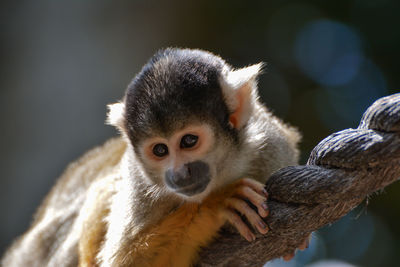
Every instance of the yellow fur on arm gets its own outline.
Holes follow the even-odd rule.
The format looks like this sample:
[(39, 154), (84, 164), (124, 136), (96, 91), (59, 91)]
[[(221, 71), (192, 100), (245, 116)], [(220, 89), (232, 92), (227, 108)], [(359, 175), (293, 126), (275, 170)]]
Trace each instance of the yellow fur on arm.
[(105, 235), (106, 231), (106, 224), (103, 220), (105, 216), (105, 210), (99, 212), (98, 216), (92, 218), (94, 223), (93, 225), (85, 227), (85, 229), (80, 240), (79, 245), (79, 267), (88, 267), (97, 266), (96, 257), (99, 251)]
[(214, 193), (210, 196), (201, 204), (195, 203), (185, 203), (175, 211), (162, 220), (158, 225), (150, 226), (127, 244), (117, 253), (114, 263), (119, 266), (170, 266), (183, 267), (190, 266), (196, 261), (199, 249), (203, 246), (206, 246), (216, 235), (221, 226), (225, 223), (222, 206), (223, 200), (229, 192), (225, 189), (224, 192)]
[(82, 234), (79, 241), (79, 267), (87, 267), (98, 266), (96, 257), (100, 249), (105, 237), (107, 226), (105, 219), (109, 213), (109, 202), (113, 193), (113, 185), (116, 179), (111, 175), (101, 180), (95, 182), (89, 190), (86, 202), (81, 211), (85, 216), (83, 224)]

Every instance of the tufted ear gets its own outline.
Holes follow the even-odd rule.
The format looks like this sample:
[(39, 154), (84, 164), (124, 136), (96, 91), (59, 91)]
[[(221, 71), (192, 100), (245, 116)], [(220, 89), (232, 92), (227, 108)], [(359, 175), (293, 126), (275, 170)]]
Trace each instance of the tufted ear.
[(115, 126), (119, 131), (124, 132), (125, 127), (124, 123), (125, 117), (124, 119), (125, 108), (125, 104), (121, 102), (116, 103), (107, 105), (108, 109), (107, 119), (106, 123)]
[(234, 128), (239, 129), (243, 127), (250, 117), (254, 103), (258, 96), (257, 89), (257, 78), (261, 71), (264, 64), (260, 63), (251, 66), (236, 70), (224, 69), (223, 74), (220, 81), (224, 96), (226, 100), (226, 103), (231, 113), (229, 120)]

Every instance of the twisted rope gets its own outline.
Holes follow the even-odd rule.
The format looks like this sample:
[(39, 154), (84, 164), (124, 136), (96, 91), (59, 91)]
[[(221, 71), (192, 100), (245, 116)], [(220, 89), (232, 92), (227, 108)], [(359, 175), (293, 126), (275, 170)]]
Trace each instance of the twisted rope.
[(275, 172), (265, 184), (270, 196), (269, 200), (270, 214), (266, 220), (271, 230), (265, 235), (258, 234), (256, 241), (250, 243), (241, 238), (237, 232), (232, 229), (223, 229), (220, 238), (201, 253), (199, 266), (262, 266), (265, 262), (293, 252), (311, 232), (337, 220), (345, 215), (359, 204), (369, 195), (396, 181), (400, 176), (400, 93), (378, 99), (364, 114), (358, 129), (348, 129), (332, 134), (320, 142), (313, 150), (306, 165), (286, 167)]

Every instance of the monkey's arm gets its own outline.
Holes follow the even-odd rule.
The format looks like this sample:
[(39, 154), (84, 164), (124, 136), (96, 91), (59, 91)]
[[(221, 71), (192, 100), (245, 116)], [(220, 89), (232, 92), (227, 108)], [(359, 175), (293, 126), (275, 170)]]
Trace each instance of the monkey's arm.
[[(209, 195), (202, 203), (186, 203), (181, 206), (175, 211), (166, 217), (156, 225), (150, 226), (145, 229), (138, 235), (127, 241), (130, 245), (123, 245), (115, 257), (114, 264), (120, 266), (189, 266), (195, 262), (200, 248), (207, 245), (216, 235), (221, 226), (227, 221), (231, 222), (247, 239), (254, 239), (254, 236), (234, 210), (236, 210), (245, 215), (250, 222), (261, 232), (265, 234), (268, 230), (265, 224), (261, 225), (262, 218), (247, 205), (244, 199), (249, 199), (256, 207), (261, 208), (266, 198), (263, 191), (263, 185), (249, 179), (242, 179), (237, 182)], [(264, 211), (260, 213), (267, 217), (268, 212)]]

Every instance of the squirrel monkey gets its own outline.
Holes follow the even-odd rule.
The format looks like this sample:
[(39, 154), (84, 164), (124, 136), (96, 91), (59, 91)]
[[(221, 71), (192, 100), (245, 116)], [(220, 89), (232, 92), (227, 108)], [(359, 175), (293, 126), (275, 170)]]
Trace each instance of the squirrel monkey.
[[(198, 251), (217, 236), (218, 230), (226, 223), (232, 224), (246, 240), (251, 241), (256, 237), (238, 214), (243, 214), (256, 231), (264, 234), (269, 230), (263, 219), (268, 216), (267, 195), (263, 185), (272, 172), (284, 166), (297, 164), (298, 156), (297, 143), (301, 137), (296, 130), (286, 125), (270, 113), (258, 100), (256, 81), (261, 69), (261, 64), (235, 70), (222, 59), (208, 52), (198, 50), (170, 48), (157, 52), (130, 83), (122, 101), (109, 106), (108, 123), (115, 126), (121, 133), (121, 137), (109, 141), (104, 145), (91, 151), (69, 166), (38, 210), (31, 227), (25, 234), (15, 241), (2, 260), (3, 266), (190, 266), (196, 263)], [(246, 201), (251, 202), (257, 209), (252, 209)]]

